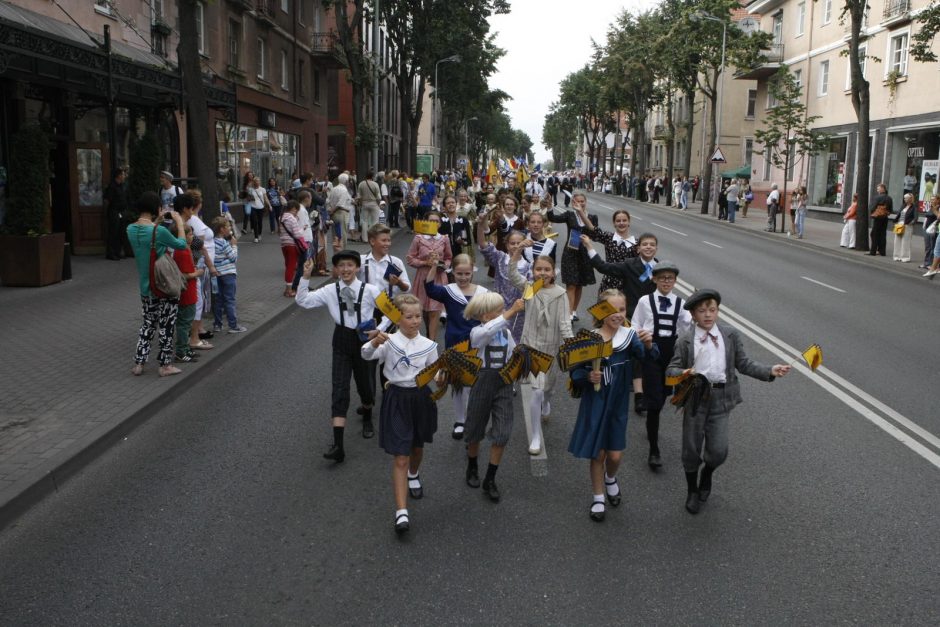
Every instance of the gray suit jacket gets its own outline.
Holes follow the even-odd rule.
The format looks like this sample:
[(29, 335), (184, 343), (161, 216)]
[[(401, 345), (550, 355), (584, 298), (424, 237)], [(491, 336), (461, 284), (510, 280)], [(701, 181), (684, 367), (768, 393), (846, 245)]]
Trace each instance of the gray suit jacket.
[[(764, 381), (773, 381), (772, 367), (754, 361), (747, 357), (738, 331), (718, 321), (717, 326), (724, 339), (726, 362), (726, 386), (720, 396), (723, 406), (723, 411), (728, 411), (742, 402), (737, 372)], [(686, 369), (694, 366), (694, 352), (693, 347), (695, 327), (692, 326), (679, 335), (676, 341), (674, 355), (667, 369), (666, 376), (678, 376)]]

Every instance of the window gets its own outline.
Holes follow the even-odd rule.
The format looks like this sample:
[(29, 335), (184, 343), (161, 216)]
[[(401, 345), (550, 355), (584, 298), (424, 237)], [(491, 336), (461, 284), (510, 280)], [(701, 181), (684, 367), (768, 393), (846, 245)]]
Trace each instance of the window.
[[(861, 73), (863, 77), (866, 77), (867, 63), (867, 45), (859, 45), (859, 57)], [(845, 91), (849, 91), (851, 88), (851, 67), (850, 63), (847, 63), (847, 70)], [(848, 62), (848, 57), (846, 57), (846, 58)]]
[(236, 69), (240, 69), (240, 51), (241, 29), (241, 24), (234, 20), (230, 20), (229, 23), (229, 66)]
[(767, 109), (771, 109), (777, 107), (777, 101), (775, 97), (772, 92), (768, 88), (767, 103)]
[(320, 134), (315, 132), (314, 137), (314, 146), (315, 160), (315, 164), (319, 165), (321, 161), (320, 160)]
[(793, 76), (796, 86), (800, 91), (802, 88), (802, 69), (798, 69), (793, 71)]
[(756, 113), (757, 97), (757, 89), (748, 89), (747, 101), (746, 116), (744, 116), (748, 119), (753, 119)]
[(113, 15), (109, 4), (109, 0), (95, 0), (94, 9), (98, 12), (107, 15)]
[(153, 15), (154, 19), (161, 19), (165, 16), (164, 5), (164, 0), (152, 0), (151, 7), (152, 5)]
[(287, 52), (282, 50), (281, 53), (281, 63), (280, 67), (281, 79), (281, 88), (285, 90), (289, 90), (289, 79), (290, 69)]
[(831, 22), (832, 16), (832, 0), (825, 0), (824, 4), (823, 15), (823, 24), (827, 24)]
[(805, 27), (806, 9), (806, 1), (800, 2), (797, 6), (797, 13), (796, 36), (800, 36), (803, 35)]
[(743, 160), (745, 165), (749, 167), (751, 166), (754, 147), (754, 138), (745, 138), (744, 141)]
[(773, 158), (773, 148), (768, 146), (769, 147), (765, 147), (763, 158), (764, 159), (763, 168), (763, 180), (767, 181), (771, 181), (772, 170), (773, 164), (772, 162)]
[(305, 0), (297, 0), (298, 2), (297, 8), (298, 12), (298, 22), (302, 25), (304, 24), (306, 16), (305, 7)]
[(266, 51), (266, 43), (264, 39), (259, 37), (257, 39), (256, 74), (259, 79), (265, 79)]
[(205, 36), (204, 6), (202, 2), (197, 2), (195, 6), (196, 24), (197, 44), (198, 52), (203, 55), (208, 55)]
[(820, 62), (819, 71), (818, 96), (824, 96), (828, 94), (829, 70), (829, 61), (828, 60)]
[(773, 16), (772, 30), (773, 38), (773, 43), (778, 45), (783, 43), (783, 12), (781, 11)]
[(887, 58), (887, 62), (885, 66), (886, 74), (895, 73), (900, 76), (905, 76), (907, 73), (907, 59), (909, 32), (893, 36), (889, 41), (889, 45)]
[(304, 97), (305, 95), (304, 79), (305, 75), (305, 64), (303, 60), (298, 60), (298, 67), (297, 76), (298, 80), (297, 87), (297, 93), (299, 97)]
[(289, 13), (290, 11), (290, 0), (280, 0), (280, 5), (281, 11), (285, 13)]
[(313, 99), (315, 103), (320, 103), (321, 87), (320, 72), (315, 69), (313, 75)]

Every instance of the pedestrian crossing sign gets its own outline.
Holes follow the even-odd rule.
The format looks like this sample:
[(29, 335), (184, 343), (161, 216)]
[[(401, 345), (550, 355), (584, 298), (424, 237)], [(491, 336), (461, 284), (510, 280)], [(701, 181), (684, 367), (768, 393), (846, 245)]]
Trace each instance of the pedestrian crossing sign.
[(726, 163), (727, 161), (721, 150), (720, 146), (717, 147), (710, 160), (713, 163)]

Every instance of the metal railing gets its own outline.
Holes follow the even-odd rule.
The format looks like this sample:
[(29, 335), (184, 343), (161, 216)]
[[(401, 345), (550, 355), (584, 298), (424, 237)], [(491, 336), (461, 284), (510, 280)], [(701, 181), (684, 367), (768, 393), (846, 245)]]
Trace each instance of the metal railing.
[(911, 0), (886, 0), (883, 16), (885, 20), (901, 16), (909, 12), (911, 8)]
[(779, 63), (784, 60), (784, 43), (772, 43), (763, 54), (767, 62)]
[(336, 32), (332, 31), (325, 32), (313, 33), (311, 36), (311, 42), (310, 44), (312, 52), (334, 54), (338, 51)]

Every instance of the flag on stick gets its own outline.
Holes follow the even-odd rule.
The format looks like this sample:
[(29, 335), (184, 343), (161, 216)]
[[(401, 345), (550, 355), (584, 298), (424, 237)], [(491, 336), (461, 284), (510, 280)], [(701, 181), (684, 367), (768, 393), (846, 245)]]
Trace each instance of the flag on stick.
[(486, 175), (486, 179), (487, 183), (493, 184), (498, 176), (498, 172), (495, 161), (491, 159), (489, 163)]
[(821, 347), (815, 343), (802, 353), (802, 355), (808, 366), (815, 372), (818, 367), (822, 365), (823, 361), (823, 353)]

